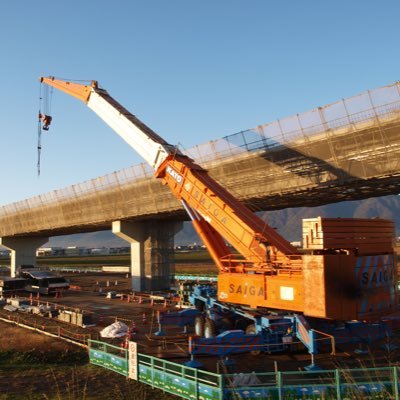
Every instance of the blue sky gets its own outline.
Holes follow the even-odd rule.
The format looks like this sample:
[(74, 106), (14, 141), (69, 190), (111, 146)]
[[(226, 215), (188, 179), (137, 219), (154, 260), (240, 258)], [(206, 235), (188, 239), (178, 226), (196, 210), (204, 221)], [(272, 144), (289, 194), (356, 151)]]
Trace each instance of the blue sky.
[(141, 158), (82, 103), (60, 92), (54, 92), (52, 104), (53, 126), (42, 138), (41, 176), (37, 177), (37, 114), (39, 103), (39, 76), (51, 75), (69, 79), (96, 79), (117, 100), (172, 144), (179, 143), (185, 148), (332, 102), (400, 79), (399, 26), (400, 1), (309, 1), (211, 0), (81, 1), (71, 0), (67, 2), (21, 0), (2, 2), (0, 15), (1, 85), (0, 105), (2, 114), (0, 167), (2, 171), (0, 204), (6, 204), (103, 175), (140, 162)]

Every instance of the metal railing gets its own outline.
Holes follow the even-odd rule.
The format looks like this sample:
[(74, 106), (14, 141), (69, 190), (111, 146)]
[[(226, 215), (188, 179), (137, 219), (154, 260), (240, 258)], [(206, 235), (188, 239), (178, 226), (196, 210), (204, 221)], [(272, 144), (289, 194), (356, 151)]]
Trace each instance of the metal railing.
[[(287, 399), (322, 398), (327, 400), (351, 398), (366, 398), (370, 397), (399, 400), (400, 387), (399, 378), (400, 368), (396, 366), (377, 368), (324, 370), (318, 371), (293, 371), (262, 373), (217, 374), (184, 366), (173, 362), (142, 354), (138, 354), (138, 380), (144, 383), (186, 399), (220, 400), (229, 399)], [(91, 363), (110, 369), (128, 377), (128, 351), (99, 341), (89, 341)]]

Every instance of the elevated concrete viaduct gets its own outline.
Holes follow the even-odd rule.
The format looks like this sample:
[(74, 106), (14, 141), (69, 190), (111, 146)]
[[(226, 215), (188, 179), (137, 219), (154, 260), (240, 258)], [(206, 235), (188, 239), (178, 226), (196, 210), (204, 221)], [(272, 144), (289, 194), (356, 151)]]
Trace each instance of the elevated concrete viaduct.
[[(254, 211), (269, 210), (302, 206), (315, 206), (330, 203), (400, 193), (400, 97), (399, 84), (395, 83), (309, 112), (284, 119), (192, 148), (185, 152), (207, 169), (212, 176)], [(173, 235), (187, 217), (179, 202), (153, 177), (150, 168), (141, 164), (96, 179), (5, 206), (0, 208), (0, 231), (1, 243), (15, 252), (11, 267), (13, 272), (19, 262), (35, 263), (32, 249), (48, 237), (80, 232), (111, 229), (131, 244), (133, 287), (137, 290), (167, 287), (169, 256), (173, 243)]]

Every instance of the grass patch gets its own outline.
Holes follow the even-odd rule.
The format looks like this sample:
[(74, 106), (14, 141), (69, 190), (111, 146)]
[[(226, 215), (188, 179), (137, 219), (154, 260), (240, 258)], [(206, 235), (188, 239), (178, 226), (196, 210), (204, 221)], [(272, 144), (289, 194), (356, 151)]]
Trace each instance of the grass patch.
[[(32, 365), (21, 368), (18, 372), (11, 370), (0, 370), (0, 383), (1, 389), (0, 400), (95, 400), (102, 399), (125, 400), (133, 399), (138, 400), (172, 400), (177, 398), (134, 381), (128, 380), (121, 375), (90, 365), (69, 367), (61, 366)], [(9, 380), (8, 386), (4, 383)]]
[(16, 351), (11, 349), (0, 352), (0, 400), (51, 400), (86, 400), (105, 399), (126, 400), (130, 399), (145, 400), (151, 399), (170, 400), (175, 398), (158, 391), (154, 391), (148, 386), (127, 379), (119, 374), (88, 364), (87, 352), (83, 349), (60, 352), (34, 349), (24, 352)]
[(63, 365), (85, 365), (88, 361), (88, 356), (86, 350), (79, 348), (73, 350), (69, 349), (62, 351), (55, 350), (49, 351), (43, 348), (32, 348), (27, 351), (17, 351), (11, 348), (0, 352), (0, 370), (4, 367), (8, 368), (13, 367), (20, 368), (20, 367), (36, 365), (53, 364), (58, 366)]
[(210, 257), (209, 253), (205, 250), (201, 250), (197, 251), (179, 252), (174, 253), (174, 262), (177, 263), (212, 263), (211, 257)]
[[(83, 256), (53, 256), (37, 257), (38, 265), (49, 266), (47, 265), (56, 266), (95, 267), (100, 267), (104, 265), (130, 265), (130, 254), (121, 255)], [(208, 264), (212, 263), (209, 253), (205, 250), (198, 250), (200, 251), (176, 252), (173, 256), (173, 262), (180, 264), (199, 264), (204, 263)], [(10, 261), (9, 258), (2, 257), (0, 260), (0, 264), (9, 265)]]

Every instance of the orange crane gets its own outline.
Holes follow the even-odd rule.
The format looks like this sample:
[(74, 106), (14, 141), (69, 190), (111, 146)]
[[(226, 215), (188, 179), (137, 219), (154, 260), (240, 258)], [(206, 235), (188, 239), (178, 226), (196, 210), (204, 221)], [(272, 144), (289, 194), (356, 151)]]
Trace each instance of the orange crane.
[[(207, 171), (162, 138), (122, 106), (93, 80), (89, 86), (43, 76), (40, 81), (77, 98), (85, 103), (147, 161), (154, 168), (155, 176), (168, 186), (186, 210), (219, 270), (218, 287), (218, 298), (220, 302), (255, 308), (264, 308), (301, 313), (310, 317), (339, 320), (375, 320), (396, 310), (398, 301), (396, 260), (392, 247), (393, 225), (390, 221), (380, 220), (316, 219), (306, 222), (304, 235), (306, 252), (300, 252), (208, 175)], [(233, 254), (225, 242), (230, 243), (239, 254)]]

